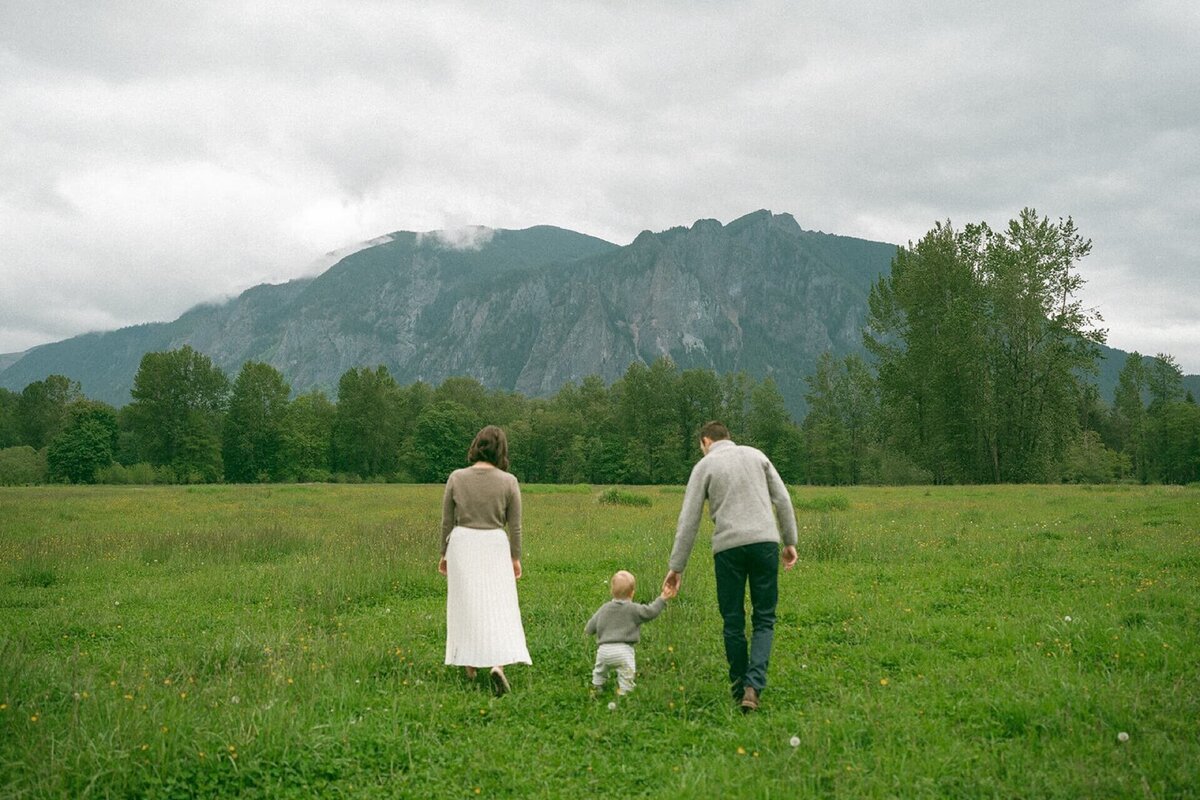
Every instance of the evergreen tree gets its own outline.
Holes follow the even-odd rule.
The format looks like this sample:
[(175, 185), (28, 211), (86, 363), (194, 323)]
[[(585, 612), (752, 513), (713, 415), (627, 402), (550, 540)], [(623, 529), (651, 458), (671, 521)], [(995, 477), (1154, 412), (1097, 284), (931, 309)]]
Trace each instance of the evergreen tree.
[(1142, 482), (1149, 481), (1149, 468), (1146, 412), (1143, 400), (1146, 382), (1146, 372), (1141, 354), (1135, 351), (1128, 355), (1118, 376), (1118, 382), (1115, 390), (1113, 413), (1114, 449), (1125, 454), (1130, 461), (1132, 472)]

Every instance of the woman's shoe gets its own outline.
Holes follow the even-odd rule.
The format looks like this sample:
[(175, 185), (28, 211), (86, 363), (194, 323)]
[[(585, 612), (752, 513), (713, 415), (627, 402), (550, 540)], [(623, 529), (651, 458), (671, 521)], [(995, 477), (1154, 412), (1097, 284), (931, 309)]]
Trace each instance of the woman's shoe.
[(501, 667), (493, 667), (490, 671), (490, 678), (495, 696), (499, 697), (511, 691), (510, 685)]

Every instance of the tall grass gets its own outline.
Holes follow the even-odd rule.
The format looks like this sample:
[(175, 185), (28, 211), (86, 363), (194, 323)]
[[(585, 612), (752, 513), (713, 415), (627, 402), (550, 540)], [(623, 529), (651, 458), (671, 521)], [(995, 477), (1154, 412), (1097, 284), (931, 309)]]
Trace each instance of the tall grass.
[(570, 797), (604, 795), (640, 797), (1180, 797), (1193, 795), (1200, 775), (1200, 596), (1200, 496), (1195, 489), (1124, 487), (1107, 492), (1071, 487), (847, 488), (837, 493), (847, 501), (799, 511), (801, 564), (782, 576), (776, 645), (762, 713), (743, 718), (728, 701), (710, 558), (701, 542), (668, 611), (642, 629), (638, 690), (611, 710), (586, 692), (595, 643), (581, 633), (615, 569), (631, 569), (639, 578), (638, 600), (651, 599), (665, 570), (679, 499), (661, 493), (649, 508), (600, 504), (594, 492), (527, 492), (521, 604), (534, 666), (509, 670), (515, 692), (501, 699), (442, 664), (445, 583), (436, 572), (441, 487), (333, 485), (248, 487), (46, 488), (0, 489), (0, 797)]

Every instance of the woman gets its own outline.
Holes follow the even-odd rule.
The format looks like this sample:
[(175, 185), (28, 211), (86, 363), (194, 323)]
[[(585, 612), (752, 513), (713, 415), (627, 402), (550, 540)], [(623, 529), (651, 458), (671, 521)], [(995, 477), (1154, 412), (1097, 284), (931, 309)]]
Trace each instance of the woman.
[(467, 453), (468, 467), (453, 471), (445, 486), (442, 519), (442, 556), (437, 569), (448, 578), (446, 665), (465, 666), (468, 679), (475, 679), (478, 667), (490, 668), (491, 685), (497, 697), (511, 691), (503, 666), (514, 663), (531, 664), (522, 625), (515, 581), (521, 577), (521, 499), (518, 481), (508, 472), (507, 439), (502, 429), (489, 425), (478, 432)]

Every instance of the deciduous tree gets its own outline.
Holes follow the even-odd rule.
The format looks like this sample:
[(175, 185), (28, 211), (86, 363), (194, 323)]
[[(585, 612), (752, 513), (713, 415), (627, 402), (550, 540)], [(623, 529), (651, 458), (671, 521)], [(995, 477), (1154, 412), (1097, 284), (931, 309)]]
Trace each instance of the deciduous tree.
[(229, 383), (224, 373), (206, 356), (186, 345), (178, 350), (148, 353), (143, 357), (134, 380), (129, 415), (131, 428), (139, 442), (139, 448), (153, 464), (170, 466), (179, 481), (219, 481), (223, 473), (221, 461), (221, 420), (228, 399)]
[(265, 363), (249, 361), (244, 364), (233, 384), (229, 400), (229, 407), (224, 419), (222, 454), (226, 479), (233, 482), (278, 481), (288, 471), (283, 452), (290, 388), (279, 371)]

